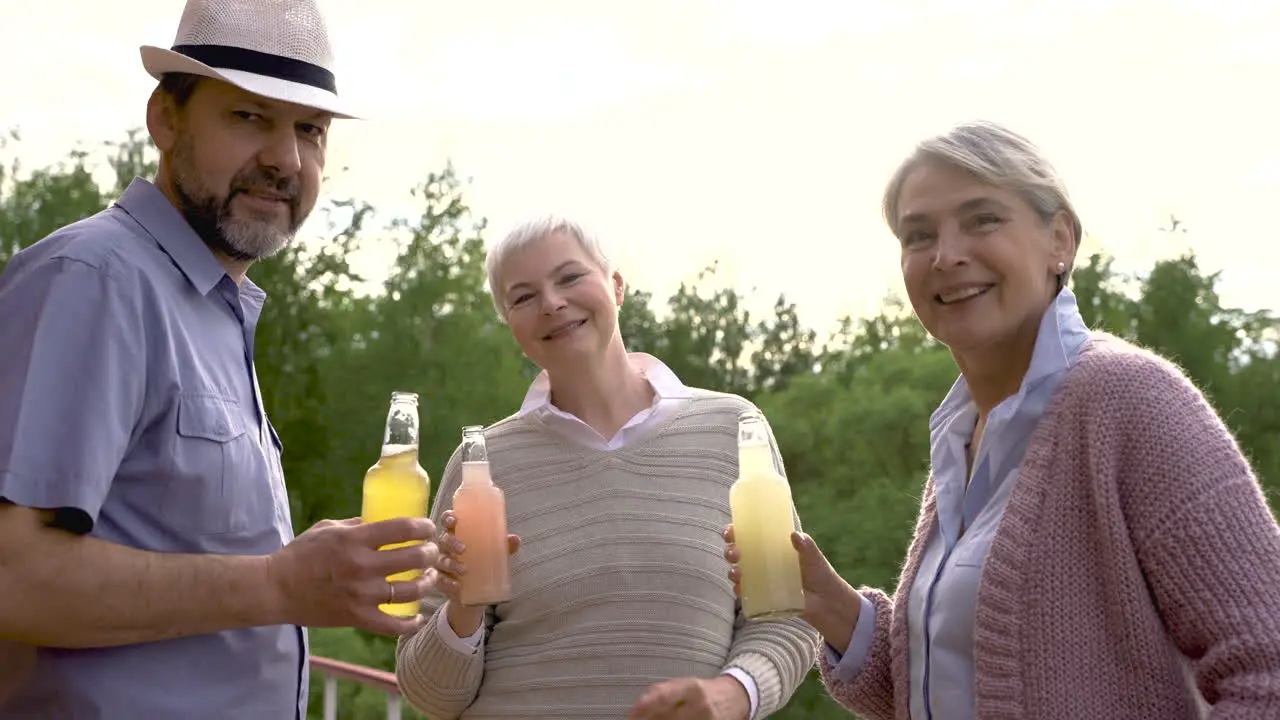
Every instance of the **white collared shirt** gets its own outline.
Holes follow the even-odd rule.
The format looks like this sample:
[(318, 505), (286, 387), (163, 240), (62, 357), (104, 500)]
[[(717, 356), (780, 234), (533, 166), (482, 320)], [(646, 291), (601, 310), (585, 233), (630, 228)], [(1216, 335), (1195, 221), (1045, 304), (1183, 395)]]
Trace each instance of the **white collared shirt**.
[(618, 430), (612, 438), (606, 439), (585, 422), (551, 403), (550, 382), (546, 371), (539, 372), (526, 395), (517, 416), (532, 415), (550, 429), (572, 440), (596, 449), (613, 450), (626, 446), (632, 439), (643, 435), (647, 430), (672, 416), (691, 395), (690, 391), (666, 365), (652, 355), (637, 352), (628, 354), (631, 364), (648, 381), (654, 392), (653, 404), (639, 412)]
[[(691, 392), (667, 366), (655, 357), (646, 353), (634, 352), (627, 355), (634, 368), (648, 381), (654, 392), (653, 402), (635, 415), (616, 432), (612, 438), (607, 439), (582, 420), (552, 404), (549, 377), (545, 370), (539, 373), (528, 390), (517, 415), (521, 417), (531, 415), (549, 429), (572, 441), (597, 449), (617, 450), (673, 416), (691, 396)], [(467, 639), (459, 638), (447, 621), (436, 623), (439, 635), (448, 646), (463, 654), (472, 654), (478, 648), (484, 633), (483, 626)], [(723, 672), (732, 676), (744, 686), (750, 698), (750, 717), (755, 718), (759, 702), (758, 689), (752, 677), (738, 668), (729, 668)]]

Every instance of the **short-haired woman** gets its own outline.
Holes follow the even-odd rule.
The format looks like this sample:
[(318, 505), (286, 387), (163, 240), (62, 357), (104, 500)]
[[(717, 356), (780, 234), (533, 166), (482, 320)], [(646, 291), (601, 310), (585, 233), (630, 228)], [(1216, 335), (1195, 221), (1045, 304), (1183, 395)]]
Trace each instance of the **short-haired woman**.
[(492, 475), (506, 495), (512, 546), (512, 600), (492, 607), (468, 607), (457, 603), (458, 577), (465, 577), (466, 554), (454, 537), (450, 500), (461, 479), (458, 453), (449, 461), (431, 513), (444, 534), (437, 540), (442, 556), (434, 571), (440, 597), (427, 600), (428, 623), (399, 642), (397, 672), (405, 697), (436, 720), (496, 718), (764, 718), (786, 703), (814, 664), (817, 652), (817, 632), (798, 619), (745, 623), (723, 568), (721, 530), (729, 519), (729, 489), (736, 477), (738, 414), (755, 408), (739, 396), (687, 387), (657, 357), (627, 351), (617, 325), (625, 284), (594, 237), (569, 220), (546, 218), (521, 225), (490, 251), (487, 264), (494, 303), (523, 353), (542, 369), (518, 412), (484, 430)]

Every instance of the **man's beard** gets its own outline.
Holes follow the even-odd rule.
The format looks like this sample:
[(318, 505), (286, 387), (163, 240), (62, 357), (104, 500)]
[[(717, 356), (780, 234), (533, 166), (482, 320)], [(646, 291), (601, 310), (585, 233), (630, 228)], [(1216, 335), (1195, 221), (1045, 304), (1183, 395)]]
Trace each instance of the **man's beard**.
[[(221, 197), (202, 183), (194, 169), (194, 155), (191, 137), (184, 137), (179, 142), (171, 158), (173, 166), (173, 189), (179, 201), (179, 210), (209, 248), (236, 261), (255, 261), (273, 256), (291, 241), (305, 218), (299, 207), (300, 188), (297, 177), (279, 177), (269, 169), (253, 164), (237, 172), (230, 182), (227, 196)], [(255, 190), (269, 191), (285, 195), (289, 213), (287, 230), (270, 220), (234, 216), (231, 204), (236, 195)]]

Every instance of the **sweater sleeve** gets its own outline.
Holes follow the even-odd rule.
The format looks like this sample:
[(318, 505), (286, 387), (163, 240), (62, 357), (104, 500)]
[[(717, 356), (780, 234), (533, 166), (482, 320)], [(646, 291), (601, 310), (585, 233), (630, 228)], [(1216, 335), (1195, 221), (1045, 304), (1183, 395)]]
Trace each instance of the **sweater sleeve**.
[(874, 628), (869, 647), (861, 664), (850, 677), (824, 653), (820, 656), (819, 671), (823, 682), (830, 696), (848, 710), (856, 713), (865, 720), (893, 720), (895, 709), (891, 665), (891, 631), (894, 608), (893, 598), (879, 590), (864, 587), (858, 590), (864, 599), (863, 610), (869, 603), (874, 610)]
[(760, 702), (755, 717), (767, 717), (781, 709), (791, 698), (813, 666), (816, 657), (817, 634), (805, 621), (794, 619), (747, 622), (739, 611), (726, 669), (736, 668), (748, 674), (756, 684)]
[[(759, 704), (755, 717), (768, 717), (786, 705), (814, 666), (817, 657), (818, 633), (807, 623), (799, 619), (790, 619), (747, 622), (739, 606), (735, 622), (735, 629), (725, 669), (736, 668), (748, 674), (756, 684), (759, 697)], [(766, 418), (765, 425), (773, 451), (775, 468), (785, 478), (785, 466), (771, 429)], [(795, 515), (794, 520), (797, 530), (801, 529), (799, 517)]]
[(1280, 716), (1280, 529), (1255, 476), (1231, 433), (1199, 391), (1174, 366), (1149, 356), (1133, 355), (1109, 383), (1112, 396), (1125, 398), (1118, 411), (1129, 416), (1106, 425), (1125, 428), (1122, 441), (1106, 448), (1106, 438), (1095, 439), (1096, 468), (1113, 468), (1122, 493), (1136, 554), (1170, 637), (1191, 661), (1198, 687), (1213, 709), (1210, 717), (1237, 720)]
[[(422, 600), (422, 612), (430, 615), (428, 620), (416, 633), (399, 637), (396, 653), (396, 675), (402, 693), (411, 705), (434, 720), (454, 720), (473, 702), (483, 677), (485, 650), (483, 638), (473, 653), (462, 653), (441, 635), (439, 624), (448, 622), (444, 610), (446, 598), (433, 593)], [(438, 524), (444, 511), (451, 507), (452, 497), (460, 482), (460, 448), (454, 452), (447, 465), (431, 511), (431, 519)], [(486, 630), (492, 626), (493, 616), (490, 608), (485, 615), (484, 626)]]

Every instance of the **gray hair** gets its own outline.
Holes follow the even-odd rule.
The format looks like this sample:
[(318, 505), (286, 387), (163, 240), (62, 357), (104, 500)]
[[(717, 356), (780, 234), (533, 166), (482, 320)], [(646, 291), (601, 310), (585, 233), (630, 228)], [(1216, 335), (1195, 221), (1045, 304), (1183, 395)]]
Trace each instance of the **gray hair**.
[[(1065, 184), (1043, 152), (1027, 138), (994, 122), (974, 121), (955, 126), (946, 133), (929, 138), (919, 143), (912, 154), (899, 166), (886, 186), (882, 206), (885, 220), (896, 236), (899, 232), (898, 219), (900, 192), (908, 174), (923, 163), (931, 161), (941, 162), (967, 171), (987, 184), (1015, 192), (1027, 202), (1043, 222), (1048, 223), (1060, 212), (1067, 212), (1077, 252), (1083, 235), (1082, 224), (1069, 197)], [(1072, 268), (1070, 263), (1060, 279), (1060, 286), (1070, 275)]]
[(593, 262), (605, 274), (612, 273), (613, 267), (610, 260), (598, 238), (578, 223), (558, 215), (545, 215), (524, 221), (511, 230), (507, 235), (489, 250), (486, 259), (486, 270), (489, 289), (498, 316), (505, 322), (506, 312), (500, 271), (507, 258), (516, 251), (557, 233), (563, 233), (575, 239)]

